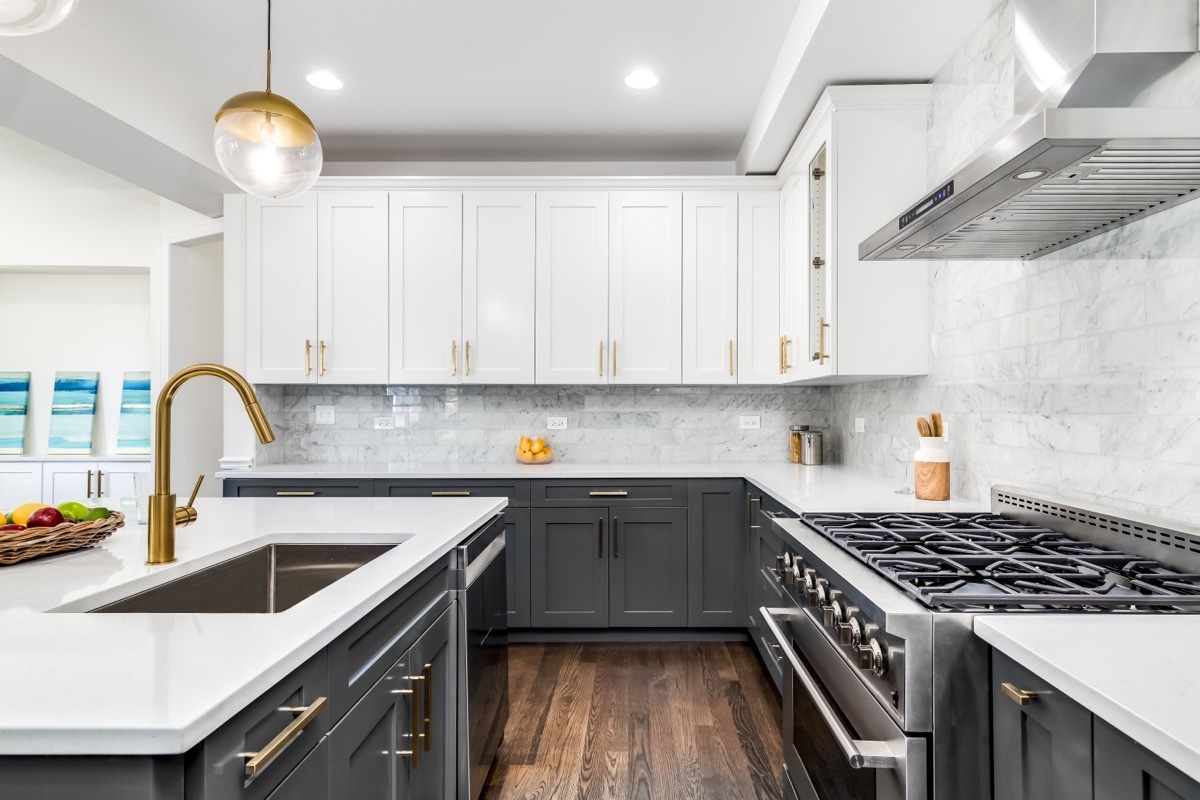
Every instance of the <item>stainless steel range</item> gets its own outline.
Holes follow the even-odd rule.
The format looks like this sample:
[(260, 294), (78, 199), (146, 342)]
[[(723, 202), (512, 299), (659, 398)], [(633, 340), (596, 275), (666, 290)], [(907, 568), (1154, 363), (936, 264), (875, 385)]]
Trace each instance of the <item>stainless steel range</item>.
[(991, 797), (988, 647), (971, 632), (976, 613), (1183, 613), (1200, 611), (1200, 530), (1109, 509), (1069, 505), (1049, 497), (1007, 487), (993, 487), (991, 514), (807, 514), (798, 519), (774, 519), (772, 523), (788, 534), (775, 573), (791, 605), (760, 609), (785, 670), (783, 728), (788, 786), (800, 800), (964, 800)]

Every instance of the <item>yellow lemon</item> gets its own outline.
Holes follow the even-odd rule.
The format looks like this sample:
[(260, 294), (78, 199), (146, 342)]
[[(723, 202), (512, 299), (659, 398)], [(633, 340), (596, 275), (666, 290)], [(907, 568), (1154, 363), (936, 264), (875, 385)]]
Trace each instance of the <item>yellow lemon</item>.
[(33, 512), (39, 509), (48, 507), (47, 505), (39, 503), (26, 503), (13, 510), (10, 516), (12, 523), (20, 525), (27, 525), (29, 517)]
[(531, 450), (532, 454), (537, 454), (542, 452), (545, 446), (545, 442), (539, 438), (534, 440)]

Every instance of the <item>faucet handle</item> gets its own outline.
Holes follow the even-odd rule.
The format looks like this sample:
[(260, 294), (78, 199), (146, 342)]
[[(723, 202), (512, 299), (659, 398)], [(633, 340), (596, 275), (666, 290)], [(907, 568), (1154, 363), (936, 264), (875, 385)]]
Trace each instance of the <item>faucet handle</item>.
[(204, 478), (204, 474), (202, 472), (198, 477), (186, 506), (189, 507), (193, 506)]

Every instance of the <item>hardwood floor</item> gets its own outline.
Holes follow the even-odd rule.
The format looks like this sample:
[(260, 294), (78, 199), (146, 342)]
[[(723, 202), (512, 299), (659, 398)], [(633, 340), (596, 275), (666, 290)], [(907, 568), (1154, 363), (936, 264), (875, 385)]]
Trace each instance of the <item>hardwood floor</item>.
[(510, 650), (511, 707), (504, 745), (481, 798), (485, 800), (590, 800), (597, 797), (618, 800), (780, 798), (781, 745), (779, 733), (780, 699), (749, 643), (608, 644), (514, 644)]

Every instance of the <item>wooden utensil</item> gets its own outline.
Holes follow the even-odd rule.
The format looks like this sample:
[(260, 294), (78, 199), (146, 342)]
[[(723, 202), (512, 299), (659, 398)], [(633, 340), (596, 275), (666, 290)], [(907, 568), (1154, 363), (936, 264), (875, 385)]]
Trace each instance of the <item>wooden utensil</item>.
[(918, 432), (921, 437), (930, 437), (934, 435), (932, 426), (929, 421), (922, 417), (917, 418), (917, 426)]
[(940, 437), (944, 435), (942, 416), (939, 412), (933, 412), (931, 415), (933, 434), (936, 437)]

